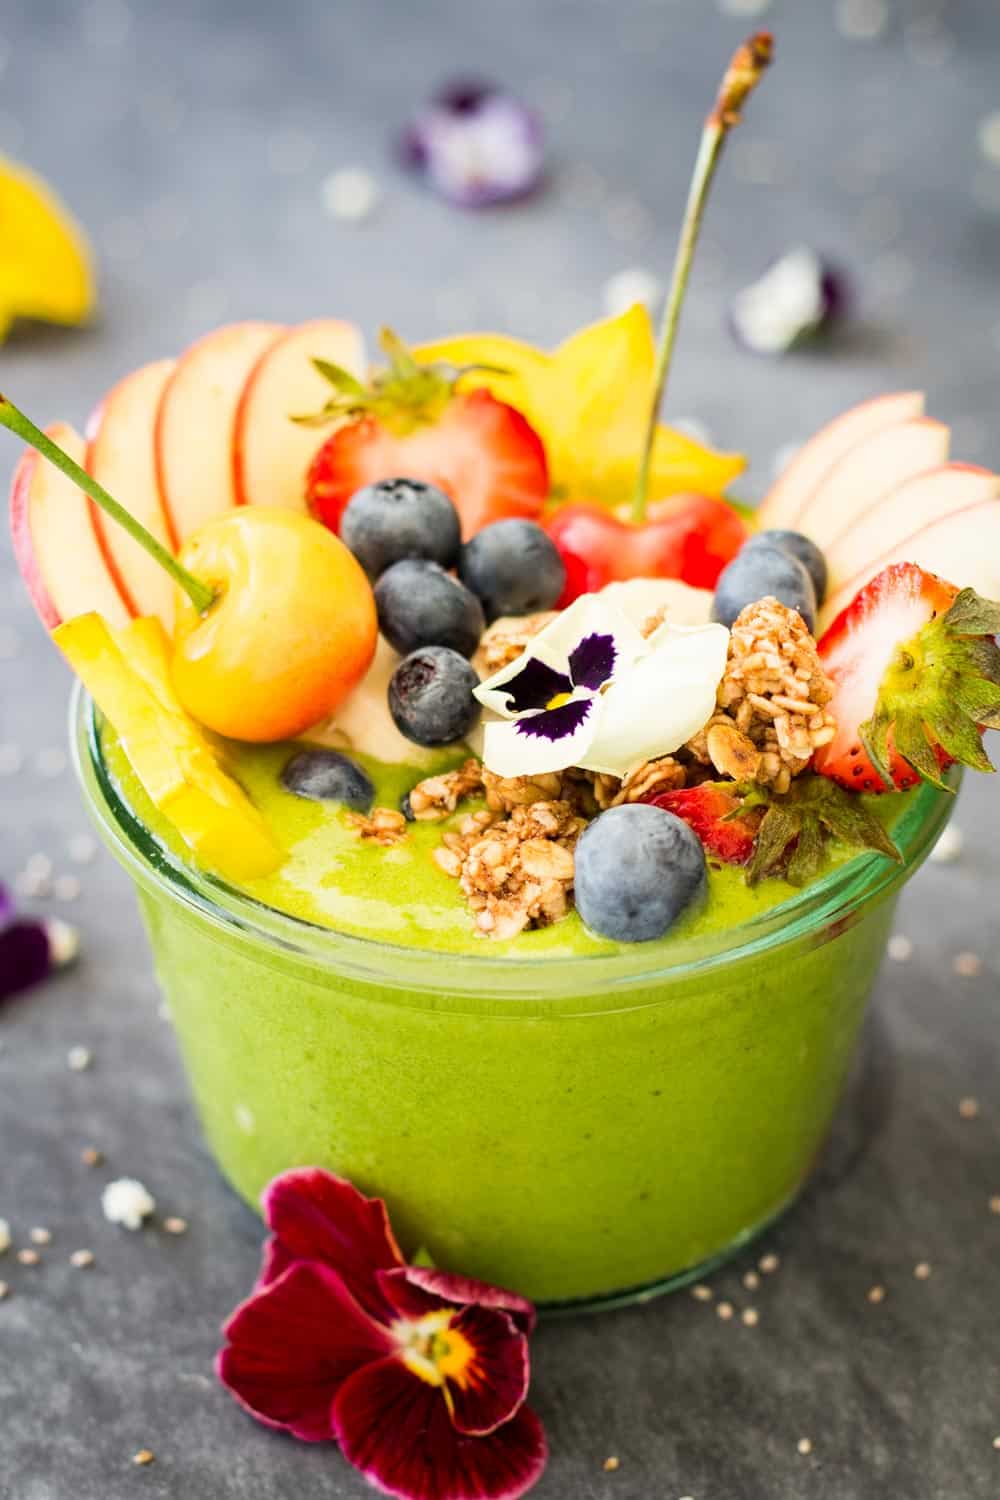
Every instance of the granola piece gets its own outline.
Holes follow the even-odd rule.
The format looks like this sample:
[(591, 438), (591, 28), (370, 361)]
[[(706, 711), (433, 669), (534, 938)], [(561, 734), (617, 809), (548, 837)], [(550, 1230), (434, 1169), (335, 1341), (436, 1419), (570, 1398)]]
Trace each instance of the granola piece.
[[(732, 627), (726, 669), (717, 693), (718, 711), (685, 748), (696, 760), (736, 779), (751, 779), (784, 794), (794, 777), (807, 769), (816, 750), (833, 739), (837, 722), (828, 707), (834, 692), (819, 659), (815, 641), (798, 613), (769, 596), (744, 608)], [(751, 774), (754, 750), (759, 756)]]
[(610, 805), (615, 806), (625, 803), (634, 803), (642, 801), (653, 794), (683, 787), (686, 781), (685, 767), (670, 754), (643, 763), (629, 771), (621, 782), (617, 795)]
[[(508, 939), (529, 927), (549, 925), (568, 912), (574, 875), (574, 847), (585, 824), (568, 803), (559, 800), (515, 806), (507, 819), (446, 834), (434, 857), (442, 869), (459, 879), (480, 932), (495, 938)], [(483, 814), (472, 814), (472, 820), (482, 820)]]
[(406, 819), (400, 811), (377, 806), (369, 815), (353, 812), (348, 813), (348, 820), (362, 840), (375, 842), (382, 846), (387, 847), (394, 845), (405, 836), (407, 829)]
[(495, 812), (509, 812), (518, 807), (528, 806), (534, 803), (563, 799), (563, 773), (559, 772), (537, 774), (532, 776), (502, 777), (483, 767), (482, 776), (488, 808)]
[(416, 821), (440, 821), (454, 813), (459, 803), (481, 793), (483, 789), (483, 766), (477, 758), (470, 757), (458, 769), (436, 776), (427, 778), (416, 785), (408, 795), (409, 809)]
[(486, 679), (514, 661), (523, 653), (529, 641), (556, 617), (556, 611), (545, 611), (525, 616), (506, 616), (498, 618), (487, 628), (472, 659), (472, 664), (482, 679)]

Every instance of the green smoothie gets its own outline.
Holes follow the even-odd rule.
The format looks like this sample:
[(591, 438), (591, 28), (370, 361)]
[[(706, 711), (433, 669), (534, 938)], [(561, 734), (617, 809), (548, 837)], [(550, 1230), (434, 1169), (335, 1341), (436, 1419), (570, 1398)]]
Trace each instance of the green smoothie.
[[(511, 1286), (542, 1302), (603, 1299), (684, 1279), (755, 1234), (797, 1193), (827, 1132), (892, 917), (895, 894), (931, 845), (951, 800), (929, 788), (891, 801), (905, 866), (868, 854), (848, 860), (837, 850), (826, 874), (806, 893), (771, 880), (750, 891), (738, 870), (712, 869), (704, 907), (661, 942), (621, 947), (592, 938), (575, 917), (500, 945), (476, 936), (456, 885), (429, 858), (441, 826), (418, 826), (392, 850), (361, 844), (339, 810), (290, 796), (277, 781), (288, 747), (234, 752), (229, 762), (290, 851), (282, 872), (237, 894), (192, 870), (149, 834), (162, 832), (110, 740), (104, 766), (95, 740), (82, 746), (82, 774), (102, 829), (136, 880), (156, 960), (209, 1141), (229, 1181), (252, 1203), (271, 1176), (295, 1164), (321, 1164), (386, 1198), (407, 1250), (425, 1247), (440, 1265)], [(421, 775), (369, 765), (387, 806)]]

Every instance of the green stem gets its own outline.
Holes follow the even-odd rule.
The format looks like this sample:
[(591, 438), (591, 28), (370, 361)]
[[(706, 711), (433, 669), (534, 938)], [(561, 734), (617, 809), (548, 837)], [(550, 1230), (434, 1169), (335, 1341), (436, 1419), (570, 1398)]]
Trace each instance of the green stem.
[(5, 397), (0, 394), (0, 423), (34, 448), (70, 479), (154, 558), (187, 594), (200, 614), (206, 613), (215, 600), (215, 591), (197, 579), (128, 511), (24, 414)]
[(652, 396), (632, 504), (632, 522), (638, 526), (644, 523), (647, 509), (649, 480), (659, 414), (665, 390), (679, 323), (681, 309), (700, 232), (709, 190), (729, 131), (740, 121), (742, 104), (759, 80), (772, 55), (772, 41), (768, 33), (759, 33), (744, 43), (734, 56), (725, 75), (714, 107), (705, 123), (691, 180), (668, 292), (660, 326)]

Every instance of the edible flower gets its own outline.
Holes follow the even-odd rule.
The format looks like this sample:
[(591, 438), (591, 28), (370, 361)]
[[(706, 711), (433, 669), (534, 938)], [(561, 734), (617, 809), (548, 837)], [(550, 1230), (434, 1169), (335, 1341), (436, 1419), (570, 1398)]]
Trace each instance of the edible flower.
[[(635, 488), (647, 416), (654, 388), (656, 355), (652, 323), (646, 307), (636, 304), (620, 315), (583, 328), (549, 353), (500, 334), (464, 334), (423, 345), (413, 352), (421, 364), (443, 361), (458, 367), (489, 366), (465, 377), (470, 384), (488, 387), (496, 397), (520, 410), (545, 446), (554, 500), (588, 500), (610, 507), (629, 503)], [(656, 430), (649, 486), (650, 502), (688, 491), (718, 497), (746, 466), (740, 454), (720, 453), (661, 423)]]
[(440, 195), (460, 207), (478, 208), (519, 198), (531, 192), (541, 181), (544, 156), (543, 131), (539, 117), (516, 97), (497, 86), (479, 81), (459, 80), (442, 88), (404, 131), (400, 150), (404, 164), (423, 174)]
[(647, 639), (619, 605), (602, 594), (583, 595), (529, 641), (522, 655), (481, 684), (474, 696), (502, 719), (485, 725), (483, 759), (488, 769), (503, 777), (547, 773), (574, 767), (619, 776), (645, 761), (672, 752), (704, 727), (715, 707), (716, 691), (725, 669), (729, 632), (719, 624), (684, 626), (665, 621)]
[(54, 970), (71, 962), (78, 950), (78, 936), (74, 928), (59, 920), (44, 921), (18, 917), (9, 890), (0, 882), (0, 1002), (39, 983)]
[(228, 1321), (216, 1373), (238, 1402), (257, 1420), (308, 1441), (335, 1440), (346, 1458), (377, 1487), (401, 1500), (514, 1500), (532, 1487), (544, 1468), (547, 1451), (541, 1423), (524, 1403), (529, 1383), (528, 1336), (536, 1321), (533, 1305), (518, 1296), (464, 1277), (406, 1263), (395, 1239), (383, 1200), (365, 1197), (349, 1182), (317, 1168), (300, 1168), (276, 1177), (263, 1196), (264, 1215), (272, 1233), (255, 1290)]

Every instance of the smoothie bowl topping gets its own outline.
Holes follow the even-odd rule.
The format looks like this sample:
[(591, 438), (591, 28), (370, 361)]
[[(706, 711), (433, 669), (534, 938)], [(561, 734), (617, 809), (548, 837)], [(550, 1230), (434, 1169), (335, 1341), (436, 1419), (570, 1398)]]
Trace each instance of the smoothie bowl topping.
[(857, 848), (893, 857), (894, 793), (942, 777), (952, 762), (989, 770), (982, 732), (999, 724), (1000, 477), (948, 459), (949, 430), (926, 416), (920, 392), (895, 392), (848, 410), (801, 447), (754, 515), (725, 494), (744, 464), (664, 426), (659, 413), (708, 190), (726, 139), (772, 56), (765, 33), (737, 51), (704, 128), (658, 343), (643, 306), (580, 331), (550, 353), (498, 334), (465, 334), (412, 348), (384, 329), (382, 369), (370, 369), (359, 330), (339, 318), (288, 329), (257, 321), (217, 329), (178, 358), (143, 366), (106, 395), (82, 438), (64, 423), (43, 432), (3, 397), (0, 421), (31, 444), (12, 481), (11, 512), (16, 554), (40, 616), (93, 698), (146, 824), (200, 868), (282, 910), (349, 931), (416, 932), (422, 942), (443, 930), (530, 946), (529, 930), (561, 924), (584, 945), (659, 939), (743, 872), (758, 901), (778, 900)]

